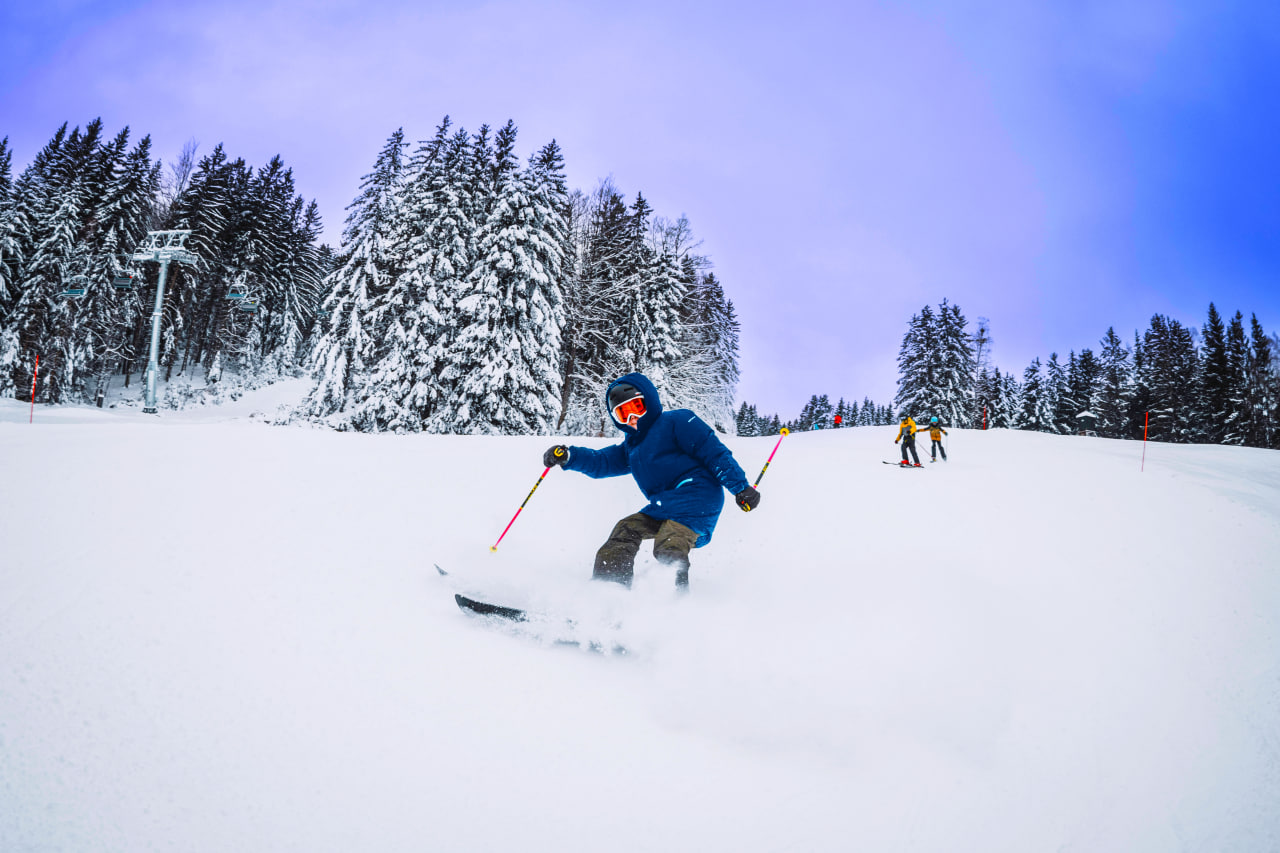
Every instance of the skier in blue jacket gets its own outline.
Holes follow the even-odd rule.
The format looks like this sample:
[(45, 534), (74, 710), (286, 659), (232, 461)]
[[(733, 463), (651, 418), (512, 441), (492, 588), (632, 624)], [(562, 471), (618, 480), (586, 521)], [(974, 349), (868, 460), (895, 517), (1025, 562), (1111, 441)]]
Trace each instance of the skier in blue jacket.
[(629, 373), (613, 381), (606, 392), (606, 404), (615, 427), (624, 433), (623, 443), (600, 450), (576, 446), (557, 445), (544, 452), (544, 465), (559, 465), (597, 479), (630, 473), (649, 502), (643, 509), (619, 521), (595, 558), (593, 578), (618, 582), (629, 587), (633, 577), (635, 557), (643, 540), (654, 539), (654, 556), (660, 563), (676, 566), (676, 588), (688, 588), (689, 552), (708, 543), (724, 505), (723, 490), (728, 489), (744, 512), (756, 508), (760, 497), (732, 455), (707, 424), (687, 409), (664, 411), (656, 387), (641, 373)]

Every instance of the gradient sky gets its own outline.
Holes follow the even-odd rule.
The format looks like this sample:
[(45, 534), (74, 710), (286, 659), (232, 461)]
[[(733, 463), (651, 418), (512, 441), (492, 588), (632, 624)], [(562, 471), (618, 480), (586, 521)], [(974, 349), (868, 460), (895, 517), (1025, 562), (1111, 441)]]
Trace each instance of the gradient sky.
[(427, 138), (445, 113), (470, 130), (515, 119), (522, 157), (554, 137), (564, 149), (570, 185), (587, 190), (608, 175), (630, 199), (642, 190), (661, 216), (687, 215), (741, 317), (741, 399), (792, 418), (812, 393), (888, 402), (896, 389), (896, 354), (910, 315), (947, 297), (971, 319), (990, 318), (996, 365), (1019, 376), (1033, 357), (1094, 347), (1110, 324), (1127, 340), (1158, 311), (1199, 327), (1212, 300), (1224, 314), (1256, 312), (1269, 332), (1280, 331), (1280, 3), (1113, 0), (930, 2), (444, 2), (213, 0), (201, 3), (59, 0), (0, 4), (0, 136), (8, 135), (18, 172), (64, 121), (82, 126), (99, 115), (112, 134), (126, 125), (153, 138), (157, 154), (170, 162), (189, 139), (206, 154), (219, 142), (255, 166), (282, 154), (302, 194), (319, 201), (330, 243), (338, 243), (346, 208), (389, 133), (402, 125), (411, 140)]

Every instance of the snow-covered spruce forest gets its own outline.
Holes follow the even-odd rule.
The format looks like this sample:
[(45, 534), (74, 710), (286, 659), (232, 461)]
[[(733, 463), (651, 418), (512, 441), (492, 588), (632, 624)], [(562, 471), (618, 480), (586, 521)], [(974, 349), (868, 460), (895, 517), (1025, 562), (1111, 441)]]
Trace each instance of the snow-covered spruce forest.
[[(35, 400), (44, 404), (90, 401), (114, 381), (128, 388), (145, 368), (158, 273), (157, 263), (136, 265), (129, 259), (149, 230), (191, 229), (187, 247), (201, 259), (195, 267), (171, 264), (165, 295), (160, 356), (162, 380), (193, 373), (216, 384), (226, 367), (232, 385), (293, 372), (304, 360), (328, 263), (327, 251), (316, 243), (322, 227), (318, 207), (296, 193), (291, 171), (278, 156), (257, 170), (218, 146), (197, 161), (192, 143), (168, 170), (152, 158), (149, 136), (132, 143), (128, 127), (109, 137), (99, 119), (82, 129), (61, 127), (16, 180), (12, 178), (12, 154), (7, 139), (0, 141), (0, 395), (30, 400), (39, 356)], [(234, 301), (224, 298), (233, 284), (252, 294), (250, 300)]]
[(1181, 443), (1211, 443), (1280, 449), (1280, 337), (1267, 334), (1254, 314), (1247, 327), (1239, 310), (1226, 322), (1211, 302), (1203, 328), (1196, 330), (1157, 313), (1142, 336), (1136, 330), (1130, 347), (1109, 327), (1096, 352), (1088, 347), (1069, 353), (1065, 362), (1054, 352), (1045, 363), (1036, 357), (1023, 373), (1021, 381), (993, 365), (990, 321), (980, 317), (973, 331), (959, 306), (944, 299), (936, 311), (928, 305), (911, 318), (900, 348), (898, 389), (893, 406), (877, 406), (870, 401), (831, 404), (829, 395), (813, 395), (798, 418), (784, 423), (777, 415), (762, 417), (754, 406), (743, 402), (736, 416), (740, 436), (776, 434), (781, 428), (806, 429), (840, 426), (888, 425), (905, 413), (924, 420), (936, 415), (944, 425), (971, 428), (1009, 428), (1071, 435), (1087, 428), (1102, 437), (1143, 439)]
[(15, 181), (8, 141), (0, 142), (0, 394), (28, 401), (33, 393), (41, 403), (92, 402), (107, 386), (129, 387), (145, 367), (159, 265), (128, 260), (148, 230), (187, 229), (198, 264), (169, 266), (159, 356), (168, 407), (185, 403), (176, 387), (207, 400), (290, 375), (312, 376), (315, 385), (295, 414), (344, 430), (479, 434), (598, 433), (604, 429), (598, 396), (609, 378), (640, 369), (659, 382), (670, 405), (693, 407), (722, 431), (732, 430), (739, 331), (733, 310), (686, 220), (658, 217), (640, 192), (631, 203), (607, 180), (590, 193), (568, 190), (560, 148), (551, 140), (521, 163), (515, 123), (471, 133), (444, 118), (431, 138), (414, 146), (399, 129), (387, 141), (349, 208), (340, 248), (319, 245), (320, 211), (296, 193), (291, 171), (278, 156), (257, 170), (218, 147), (199, 158), (192, 144), (167, 169), (152, 159), (149, 137), (131, 145), (128, 128), (109, 138), (100, 120), (69, 131), (64, 124)]
[(641, 193), (631, 204), (607, 181), (590, 194), (568, 192), (562, 155), (554, 140), (539, 149), (522, 165), (515, 156), (516, 128), (511, 121), (491, 136), (486, 126), (473, 135), (444, 119), (432, 137), (409, 152), (401, 130), (391, 135), (352, 205), (322, 310), (327, 316), (310, 361), (317, 381), (301, 412), (341, 428), (471, 434), (601, 433), (607, 428), (599, 397), (609, 380), (632, 369), (645, 372), (660, 386), (669, 405), (692, 407), (724, 432), (732, 428), (737, 369), (738, 326), (733, 308), (697, 247), (687, 220), (656, 217)]

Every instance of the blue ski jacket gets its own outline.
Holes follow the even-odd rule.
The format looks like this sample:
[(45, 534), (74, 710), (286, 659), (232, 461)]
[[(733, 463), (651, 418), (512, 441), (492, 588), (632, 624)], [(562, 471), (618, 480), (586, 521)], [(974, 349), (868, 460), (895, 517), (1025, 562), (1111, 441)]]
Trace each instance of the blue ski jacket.
[(711, 427), (690, 410), (682, 409), (664, 411), (656, 387), (642, 373), (628, 373), (611, 383), (605, 394), (620, 382), (629, 382), (643, 393), (646, 411), (633, 428), (616, 421), (610, 413), (614, 426), (625, 434), (623, 443), (600, 450), (572, 445), (565, 468), (583, 473), (592, 478), (612, 477), (630, 473), (649, 502), (640, 512), (655, 518), (677, 521), (700, 534), (694, 547), (701, 547), (709, 542), (724, 505), (724, 489), (735, 495), (749, 485), (746, 475)]

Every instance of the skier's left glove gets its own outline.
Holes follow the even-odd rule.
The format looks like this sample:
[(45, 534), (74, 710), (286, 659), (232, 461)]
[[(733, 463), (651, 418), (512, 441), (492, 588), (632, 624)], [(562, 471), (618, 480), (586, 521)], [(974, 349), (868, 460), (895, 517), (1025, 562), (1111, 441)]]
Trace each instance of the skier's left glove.
[(760, 498), (760, 493), (752, 486), (748, 485), (747, 487), (735, 495), (735, 500), (737, 504), (744, 512), (748, 512), (752, 510), (759, 504)]
[(544, 465), (549, 468), (555, 466), (564, 466), (569, 459), (569, 448), (563, 445), (556, 445), (545, 451), (543, 459)]

